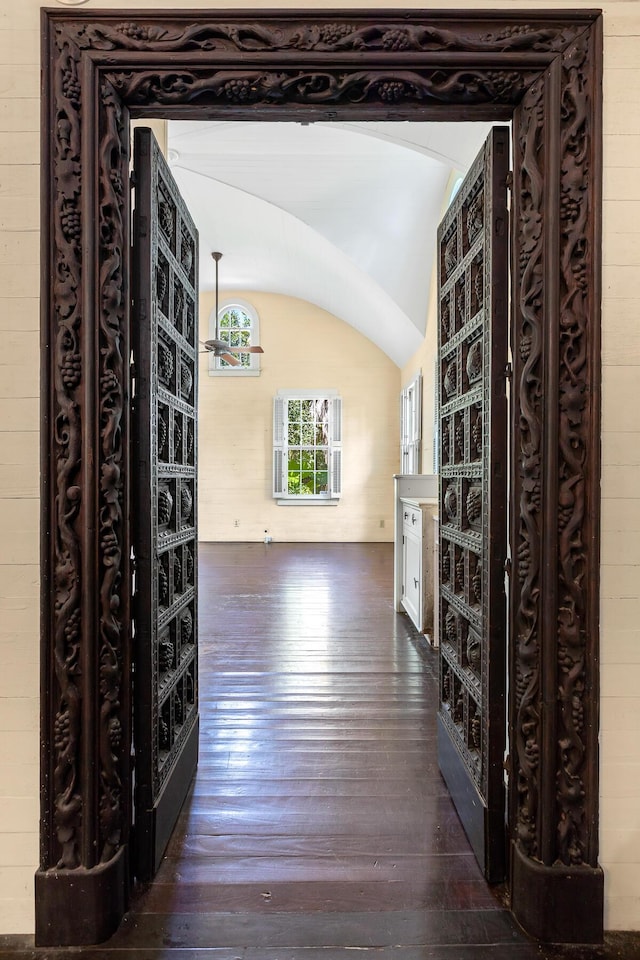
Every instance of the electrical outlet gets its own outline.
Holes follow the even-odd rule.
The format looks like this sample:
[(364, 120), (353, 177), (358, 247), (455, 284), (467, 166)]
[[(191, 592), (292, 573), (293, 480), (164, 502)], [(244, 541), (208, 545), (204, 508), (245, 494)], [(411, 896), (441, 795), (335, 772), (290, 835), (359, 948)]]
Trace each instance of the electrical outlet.
[(240, 522), (239, 519), (235, 519), (234, 522), (234, 527), (239, 527)]
[(379, 524), (380, 528), (384, 528), (385, 526), (385, 520), (381, 518)]

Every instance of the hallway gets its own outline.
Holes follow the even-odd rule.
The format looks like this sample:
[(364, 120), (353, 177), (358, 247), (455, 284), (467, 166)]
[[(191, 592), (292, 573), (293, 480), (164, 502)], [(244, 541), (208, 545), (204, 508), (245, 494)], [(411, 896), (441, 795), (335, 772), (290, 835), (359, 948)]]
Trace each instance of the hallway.
[(0, 938), (0, 957), (111, 960), (340, 960), (354, 956), (384, 960), (527, 960), (544, 957), (639, 957), (638, 939), (612, 935), (605, 949), (540, 949), (520, 934), (498, 898), (484, 883), (438, 772), (435, 748), (436, 657), (429, 651), (419, 654), (408, 618), (394, 614), (392, 603), (392, 545), (388, 544), (203, 544), (200, 549), (201, 749), (198, 776), (155, 882), (137, 900), (117, 934), (101, 948), (34, 951), (25, 938)]

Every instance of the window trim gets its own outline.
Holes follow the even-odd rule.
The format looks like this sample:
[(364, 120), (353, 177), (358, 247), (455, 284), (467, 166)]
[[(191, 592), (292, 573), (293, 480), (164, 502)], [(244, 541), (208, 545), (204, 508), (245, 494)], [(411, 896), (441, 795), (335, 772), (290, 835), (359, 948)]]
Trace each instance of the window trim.
[[(245, 377), (260, 376), (261, 370), (261, 354), (257, 353), (249, 354), (251, 365), (247, 367), (241, 366), (233, 366), (223, 367), (219, 366), (219, 360), (212, 352), (209, 356), (208, 369), (209, 376), (216, 377), (240, 376)], [(220, 316), (231, 307), (237, 307), (241, 310), (251, 319), (250, 336), (250, 342), (257, 345), (260, 341), (260, 326), (258, 310), (251, 303), (241, 298), (229, 296), (220, 299), (218, 312)], [(209, 313), (209, 338), (215, 338), (216, 329), (215, 305)]]
[[(283, 389), (278, 391), (273, 400), (273, 425), (272, 494), (278, 506), (337, 506), (342, 494), (342, 397), (336, 389), (317, 390), (291, 389)], [(287, 400), (307, 400), (327, 399), (330, 404), (328, 458), (329, 490), (326, 494), (289, 494), (284, 492), (286, 485), (284, 464), (287, 460), (286, 453), (289, 445), (285, 440), (285, 417), (283, 413)]]

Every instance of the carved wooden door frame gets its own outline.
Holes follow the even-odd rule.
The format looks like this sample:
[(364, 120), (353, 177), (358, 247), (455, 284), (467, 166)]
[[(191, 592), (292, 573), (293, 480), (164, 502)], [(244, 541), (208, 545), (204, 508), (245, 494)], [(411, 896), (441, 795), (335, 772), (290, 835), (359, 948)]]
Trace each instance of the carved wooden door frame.
[(598, 686), (602, 23), (599, 11), (171, 11), (43, 11), (42, 217), (42, 756), (41, 863), (36, 878), (36, 934), (39, 945), (86, 943), (106, 938), (118, 923), (127, 904), (131, 778), (130, 439), (129, 117), (285, 120), (513, 120), (513, 407), (511, 501), (512, 593), (509, 709), (512, 743), (510, 786), (512, 911), (530, 933), (546, 940), (597, 940), (602, 934), (603, 883), (598, 856)]

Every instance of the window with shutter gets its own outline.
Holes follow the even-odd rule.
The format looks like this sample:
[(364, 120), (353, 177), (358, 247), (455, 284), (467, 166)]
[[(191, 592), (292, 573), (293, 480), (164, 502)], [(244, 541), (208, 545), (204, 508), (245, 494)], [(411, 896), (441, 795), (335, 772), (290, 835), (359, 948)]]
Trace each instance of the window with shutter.
[(280, 391), (274, 399), (273, 444), (273, 495), (283, 505), (298, 503), (321, 504), (335, 504), (342, 490), (342, 401), (335, 391), (307, 392), (298, 391)]
[(403, 474), (420, 473), (421, 469), (422, 407), (422, 375), (419, 371), (414, 378), (401, 392), (400, 405), (401, 467), (399, 471)]

